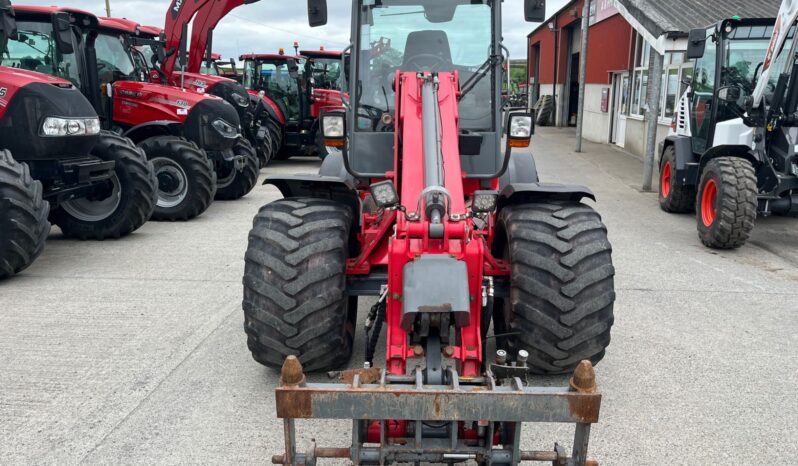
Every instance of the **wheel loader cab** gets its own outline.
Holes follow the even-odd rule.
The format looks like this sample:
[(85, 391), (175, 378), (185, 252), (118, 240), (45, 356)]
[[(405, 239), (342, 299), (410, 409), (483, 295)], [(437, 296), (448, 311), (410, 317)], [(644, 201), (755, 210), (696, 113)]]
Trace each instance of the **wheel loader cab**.
[[(703, 53), (696, 59), (691, 86), (692, 92), (690, 119), (693, 152), (700, 156), (715, 146), (731, 143), (726, 138), (726, 134), (739, 133), (744, 126), (740, 116), (746, 111), (747, 102), (753, 94), (760, 74), (773, 30), (772, 19), (748, 19), (744, 20), (725, 20), (706, 29)], [(778, 73), (771, 73), (764, 96), (769, 99), (775, 89)], [(780, 54), (771, 66), (778, 71), (783, 69), (787, 54)], [(789, 48), (794, 32), (790, 32), (785, 49)], [(737, 99), (720, 98), (729, 95), (730, 88)], [(723, 124), (719, 129), (717, 124)]]
[(488, 0), (475, 1), (455, 0), (436, 1), (426, 0), (388, 0), (366, 1), (359, 0), (353, 9), (353, 47), (357, 52), (352, 54), (352, 71), (348, 88), (352, 91), (352, 110), (348, 116), (349, 139), (348, 162), (353, 172), (368, 176), (378, 176), (393, 168), (394, 124), (397, 100), (395, 92), (397, 72), (457, 72), (459, 79), (459, 88), (463, 93), (458, 106), (461, 138), (462, 167), (469, 177), (490, 177), (502, 169), (500, 97), (502, 53), (500, 43), (501, 3)]

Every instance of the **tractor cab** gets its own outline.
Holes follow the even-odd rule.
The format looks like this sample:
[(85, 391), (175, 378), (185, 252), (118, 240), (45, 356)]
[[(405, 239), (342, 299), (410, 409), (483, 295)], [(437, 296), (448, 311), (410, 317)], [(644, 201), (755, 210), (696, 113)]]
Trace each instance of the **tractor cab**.
[(344, 81), (343, 64), (342, 59), (343, 55), (342, 52), (322, 50), (301, 50), (300, 55), (307, 58), (305, 69), (306, 76), (312, 80), (313, 88), (339, 91), (343, 89), (344, 85)]
[(281, 54), (251, 54), (240, 57), (244, 62), (244, 86), (248, 89), (256, 91), (262, 91), (279, 106), (288, 122), (299, 124), (306, 115), (306, 102), (302, 94), (307, 91), (307, 86), (301, 72), (305, 68), (306, 58), (299, 56), (288, 56)]

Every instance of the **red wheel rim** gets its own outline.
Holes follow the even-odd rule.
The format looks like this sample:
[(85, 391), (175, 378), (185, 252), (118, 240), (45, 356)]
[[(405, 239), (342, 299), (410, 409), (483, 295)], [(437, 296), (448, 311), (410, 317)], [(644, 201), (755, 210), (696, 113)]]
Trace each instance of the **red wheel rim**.
[(713, 179), (709, 179), (706, 183), (702, 194), (701, 207), (702, 220), (705, 226), (708, 227), (714, 223), (716, 215), (717, 185)]
[(672, 180), (671, 177), (672, 173), (670, 161), (666, 161), (663, 166), (662, 169), (660, 185), (661, 193), (663, 198), (668, 198), (670, 194), (671, 190), (671, 184)]

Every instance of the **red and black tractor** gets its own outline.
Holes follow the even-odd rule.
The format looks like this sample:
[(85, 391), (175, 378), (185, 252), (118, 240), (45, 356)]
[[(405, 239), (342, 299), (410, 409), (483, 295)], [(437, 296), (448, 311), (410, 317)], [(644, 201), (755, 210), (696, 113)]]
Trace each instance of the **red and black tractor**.
[(100, 21), (96, 16), (80, 10), (54, 7), (16, 6), (17, 20), (21, 30), (38, 30), (55, 37), (58, 43), (74, 51), (72, 72), (80, 79), (77, 84), (99, 115), (102, 127), (133, 140), (154, 164), (158, 180), (158, 200), (153, 218), (160, 220), (186, 220), (197, 216), (206, 210), (214, 198), (231, 199), (240, 197), (254, 187), (258, 173), (224, 177), (218, 186), (214, 164), (221, 174), (230, 172), (227, 168), (231, 167), (240, 174), (247, 165), (246, 161), (256, 157), (251, 146), (240, 137), (240, 121), (234, 108), (222, 99), (152, 82), (133, 52), (128, 35), (118, 22)]
[(305, 66), (305, 74), (311, 88), (311, 116), (318, 119), (323, 112), (343, 108), (345, 77), (345, 70), (348, 59), (344, 61), (345, 56), (342, 52), (322, 50), (301, 50), (299, 54), (307, 59)]
[[(179, 15), (173, 20), (171, 14), (167, 14), (167, 26), (166, 31), (154, 26), (141, 26), (138, 30), (136, 48), (143, 54), (146, 64), (158, 74), (152, 77), (155, 82), (162, 82), (204, 94), (214, 95), (223, 98), (236, 108), (242, 124), (242, 131), (244, 136), (256, 150), (261, 168), (265, 167), (271, 160), (279, 145), (273, 140), (279, 129), (276, 123), (269, 124), (271, 117), (257, 96), (251, 96), (236, 78), (234, 63), (232, 69), (233, 76), (223, 74), (217, 65), (222, 56), (213, 53), (207, 54), (202, 50), (191, 48), (188, 52), (185, 60), (182, 64), (176, 52), (183, 47), (188, 47), (186, 29), (190, 16)], [(198, 44), (192, 43), (191, 47), (211, 46), (212, 30), (208, 30), (208, 43)], [(184, 15), (190, 11), (181, 10)]]
[[(587, 187), (540, 183), (529, 146), (534, 127), (531, 113), (502, 113), (502, 2), (490, 0), (353, 0), (351, 60), (346, 110), (323, 113), (320, 126), (329, 145), (342, 147), (341, 153), (326, 157), (318, 175), (268, 176), (285, 197), (263, 206), (254, 220), (245, 261), (243, 307), (248, 346), (256, 362), (282, 370), (276, 397), (277, 416), (284, 421), (286, 452), (271, 459), (275, 464), (312, 465), (319, 458), (346, 458), (354, 464), (475, 462), (482, 465), (516, 465), (523, 461), (543, 461), (559, 465), (597, 464), (586, 459), (590, 425), (598, 421), (601, 397), (596, 388), (593, 365), (604, 357), (614, 319), (614, 271), (607, 231), (598, 213), (583, 200), (595, 198)], [(353, 439), (347, 447), (296, 449), (295, 418), (351, 419)], [(521, 446), (523, 421), (574, 423), (573, 451), (558, 445), (551, 451), (524, 451)], [(339, 383), (310, 383), (303, 372), (336, 370), (350, 360), (357, 323), (358, 300), (374, 299), (365, 320), (366, 350), (364, 366), (341, 372)], [(574, 373), (566, 388), (529, 386), (528, 375)], [(308, 0), (310, 26), (326, 24), (325, 0)], [(545, 1), (525, 0), (525, 19), (539, 22), (545, 17)], [(374, 358), (385, 327), (385, 358)]]
[(17, 23), (14, 10), (8, 0), (0, 0), (0, 278), (5, 278), (26, 268), (38, 257), (45, 245), (51, 222), (59, 227), (65, 236), (86, 239), (120, 238), (136, 230), (149, 219), (155, 206), (156, 182), (153, 167), (144, 154), (127, 138), (102, 130), (97, 113), (78, 88), (80, 78), (72, 50), (56, 41), (48, 31)]
[[(115, 34), (129, 46), (132, 57), (140, 70), (140, 74), (156, 85), (170, 86), (182, 92), (189, 91), (202, 97), (206, 95), (222, 98), (236, 111), (240, 123), (237, 128), (243, 137), (237, 137), (232, 147), (202, 146), (211, 160), (217, 176), (217, 190), (215, 198), (222, 200), (235, 200), (249, 193), (256, 185), (260, 163), (257, 152), (248, 139), (249, 131), (245, 130), (251, 123), (249, 108), (251, 103), (241, 86), (229, 80), (225, 78), (216, 78), (219, 82), (213, 86), (214, 92), (205, 92), (210, 88), (203, 75), (187, 75), (184, 80), (176, 82), (161, 70), (154, 70), (147, 64), (146, 57), (141, 52), (141, 43), (156, 44), (156, 50), (162, 50), (162, 43), (146, 38), (142, 39), (141, 26), (136, 22), (124, 19), (99, 17), (100, 29), (109, 34)], [(185, 54), (185, 42), (175, 54)]]
[(253, 95), (259, 95), (266, 100), (282, 126), (282, 148), (275, 158), (286, 159), (294, 155), (318, 155), (323, 158), (327, 153), (318, 129), (318, 118), (313, 116), (311, 100), (313, 89), (306, 71), (307, 58), (300, 56), (286, 55), (281, 48), (277, 54), (250, 54), (242, 55), (238, 58), (244, 62), (243, 85)]

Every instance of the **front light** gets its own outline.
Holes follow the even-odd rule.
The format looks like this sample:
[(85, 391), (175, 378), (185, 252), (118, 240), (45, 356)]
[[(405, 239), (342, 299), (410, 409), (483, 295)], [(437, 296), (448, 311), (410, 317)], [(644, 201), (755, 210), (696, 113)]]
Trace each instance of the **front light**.
[(248, 107), (250, 103), (250, 100), (246, 97), (238, 93), (234, 92), (231, 94), (233, 101), (234, 99), (235, 103), (241, 107)]
[(99, 134), (100, 130), (99, 118), (69, 118), (47, 117), (43, 123), (41, 131), (42, 135), (48, 137), (73, 136), (83, 136)]
[(322, 117), (323, 123), (322, 122), (323, 129), (323, 136), (326, 138), (344, 138), (344, 117), (340, 115), (326, 115)]
[(231, 125), (222, 119), (217, 119), (212, 122), (213, 128), (217, 130), (223, 137), (228, 138), (234, 138), (238, 136), (238, 132), (235, 127)]
[(510, 124), (510, 137), (513, 138), (523, 139), (527, 139), (531, 137), (532, 125), (532, 120), (531, 116), (512, 116)]
[(498, 193), (495, 191), (481, 191), (477, 190), (474, 194), (472, 205), (472, 211), (476, 213), (488, 213), (496, 210), (498, 199)]
[(382, 208), (387, 208), (395, 206), (399, 204), (399, 198), (393, 183), (389, 180), (387, 180), (370, 185), (370, 191), (373, 198), (377, 205)]

